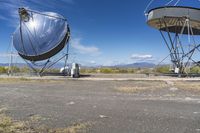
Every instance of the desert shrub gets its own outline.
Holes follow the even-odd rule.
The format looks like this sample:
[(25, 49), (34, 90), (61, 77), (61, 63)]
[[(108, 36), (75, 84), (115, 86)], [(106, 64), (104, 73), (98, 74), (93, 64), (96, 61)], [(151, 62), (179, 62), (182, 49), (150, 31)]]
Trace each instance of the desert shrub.
[(19, 73), (20, 72), (20, 68), (16, 66), (12, 66), (11, 69), (13, 73)]
[(135, 69), (131, 68), (129, 68), (128, 71), (128, 73), (135, 73), (137, 71)]
[(135, 73), (135, 69), (133, 68), (101, 68), (100, 71), (100, 73), (117, 73), (115, 74), (120, 73)]
[(61, 70), (54, 68), (49, 69), (45, 70), (45, 72), (54, 73), (59, 73), (60, 71)]
[(25, 73), (31, 72), (29, 71), (31, 70), (27, 67), (22, 67), (21, 69), (20, 67), (20, 72)]
[(141, 73), (141, 74), (152, 73), (153, 71), (153, 69), (147, 68), (138, 68), (140, 69), (136, 68), (110, 68), (106, 67), (108, 68), (88, 68), (80, 69), (80, 73), (98, 73), (113, 74), (124, 74), (122, 73), (126, 74), (130, 74)]
[(100, 71), (100, 73), (113, 73), (113, 72), (112, 68), (101, 68)]
[(144, 69), (140, 69), (140, 73), (142, 74), (146, 74), (153, 73), (153, 69), (147, 68), (142, 68)]
[(8, 69), (8, 68), (1, 66), (0, 67), (0, 73), (7, 73)]
[(80, 69), (80, 73), (98, 73), (98, 69), (88, 68), (86, 69)]
[(190, 73), (198, 73), (196, 74), (200, 73), (200, 67), (199, 66), (195, 66), (190, 69)]
[(87, 69), (80, 69), (80, 73), (87, 73), (86, 70)]
[(161, 66), (156, 68), (155, 67), (155, 71), (159, 73), (170, 73), (170, 67), (168, 66)]
[(116, 73), (129, 73), (128, 69), (115, 69), (117, 70)]

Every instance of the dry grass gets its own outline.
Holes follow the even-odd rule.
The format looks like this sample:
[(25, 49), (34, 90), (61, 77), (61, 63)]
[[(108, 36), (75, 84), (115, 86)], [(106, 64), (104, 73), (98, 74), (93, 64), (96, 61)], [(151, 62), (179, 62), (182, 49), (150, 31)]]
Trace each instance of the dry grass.
[(92, 125), (90, 124), (92, 123), (87, 122), (89, 123), (81, 123), (75, 124), (69, 127), (65, 128), (59, 128), (50, 130), (50, 133), (86, 133), (87, 132), (87, 128)]
[(30, 79), (21, 77), (22, 78), (0, 78), (0, 82), (12, 82), (25, 81), (30, 81)]
[(134, 87), (122, 87), (116, 88), (116, 90), (121, 92), (128, 93), (136, 93), (144, 91), (150, 88), (144, 87), (140, 87), (136, 86)]
[(91, 122), (83, 123), (76, 123), (70, 126), (62, 128), (57, 128), (53, 129), (46, 126), (44, 126), (36, 127), (32, 126), (32, 123), (40, 122), (39, 121), (44, 118), (40, 117), (42, 116), (36, 115), (30, 117), (30, 121), (16, 121), (14, 120), (10, 117), (5, 115), (5, 113), (3, 113), (5, 110), (5, 108), (1, 109), (0, 110), (0, 133), (86, 133), (89, 127), (93, 125), (92, 124)]
[(137, 93), (147, 91), (154, 91), (158, 89), (161, 89), (166, 88), (170, 85), (168, 85), (164, 82), (160, 81), (135, 81), (135, 83), (131, 85), (122, 86), (118, 87), (115, 87), (115, 90), (126, 93)]
[(36, 123), (43, 120), (45, 120), (47, 119), (39, 115), (32, 115), (34, 116), (30, 116), (29, 118), (31, 122)]
[(200, 82), (196, 81), (198, 82), (186, 81), (182, 82), (184, 81), (177, 81), (179, 82), (175, 82), (174, 86), (179, 89), (191, 91), (200, 92)]
[(26, 125), (25, 122), (16, 122), (9, 117), (4, 114), (0, 114), (0, 133), (29, 133), (26, 131), (29, 131), (29, 129), (27, 129), (25, 125)]
[(12, 78), (0, 78), (0, 84), (9, 84), (7, 83), (12, 84), (20, 83), (18, 84), (25, 83), (36, 83), (34, 82), (41, 83), (63, 83), (64, 80), (60, 79), (61, 80), (46, 79), (40, 78), (36, 79), (32, 79), (24, 77), (14, 78), (10, 77)]

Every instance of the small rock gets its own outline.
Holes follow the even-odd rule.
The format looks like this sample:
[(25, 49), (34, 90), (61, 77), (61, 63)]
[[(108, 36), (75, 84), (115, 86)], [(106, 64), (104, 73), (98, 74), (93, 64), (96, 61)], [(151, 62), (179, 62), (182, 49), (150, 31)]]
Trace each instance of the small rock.
[(192, 112), (195, 114), (200, 114), (200, 112)]
[(31, 117), (35, 115), (36, 114), (29, 114), (26, 116)]
[(196, 129), (197, 132), (200, 132), (200, 129)]
[(99, 115), (100, 118), (108, 118), (108, 116), (103, 115)]
[(185, 117), (184, 116), (180, 116), (181, 119), (185, 119)]
[(187, 97), (186, 96), (185, 100), (189, 101), (193, 99), (189, 97)]
[(167, 84), (173, 86), (174, 84), (174, 82), (170, 81), (166, 81)]
[(66, 104), (68, 105), (74, 105), (76, 103), (72, 101), (68, 103)]
[(173, 88), (175, 87), (171, 88), (170, 87), (170, 91), (177, 91), (179, 89), (177, 88)]

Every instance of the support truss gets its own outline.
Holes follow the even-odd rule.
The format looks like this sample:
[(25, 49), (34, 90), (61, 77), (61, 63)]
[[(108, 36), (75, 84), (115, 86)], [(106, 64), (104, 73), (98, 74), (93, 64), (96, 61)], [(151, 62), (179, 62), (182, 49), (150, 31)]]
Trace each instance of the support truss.
[[(175, 18), (174, 17), (173, 23), (175, 23), (175, 26), (173, 27), (175, 32), (170, 32), (170, 27), (167, 22), (168, 21), (166, 17), (162, 17), (164, 18), (160, 19), (160, 27), (164, 25), (164, 32), (161, 28), (160, 31), (160, 33), (170, 53), (171, 61), (173, 65), (173, 70), (175, 73), (182, 74), (186, 73), (186, 68), (190, 67), (191, 63), (192, 64), (200, 65), (200, 62), (194, 60), (193, 57), (194, 53), (198, 51), (199, 53), (200, 49), (199, 51), (200, 44), (197, 44), (196, 40), (195, 42), (195, 36), (192, 28), (190, 23), (190, 19), (185, 17)], [(185, 36), (189, 37), (187, 38), (187, 44), (185, 45), (182, 43), (186, 41), (182, 38), (186, 38)], [(185, 32), (188, 33), (189, 34), (185, 35)]]
[[(60, 61), (64, 59), (64, 66), (62, 67), (66, 68), (69, 55), (69, 44), (67, 44), (66, 51), (61, 57), (60, 55), (58, 59), (56, 59), (50, 58), (42, 63), (39, 64), (39, 63), (28, 61), (24, 59), (24, 60), (27, 64), (28, 66), (36, 75), (43, 76), (44, 73), (55, 65)], [(66, 75), (65, 72), (64, 75)]]

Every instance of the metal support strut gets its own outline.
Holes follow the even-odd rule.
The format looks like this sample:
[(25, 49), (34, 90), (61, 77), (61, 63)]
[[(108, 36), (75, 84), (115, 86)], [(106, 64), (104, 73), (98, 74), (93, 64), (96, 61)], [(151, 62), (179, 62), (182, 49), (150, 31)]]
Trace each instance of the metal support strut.
[[(173, 69), (174, 73), (181, 74), (186, 74), (186, 68), (188, 68), (189, 67), (191, 63), (198, 65), (200, 65), (199, 63), (194, 61), (192, 58), (194, 54), (197, 50), (199, 51), (200, 44), (197, 44), (195, 40), (193, 30), (190, 25), (190, 19), (185, 17), (177, 18), (174, 19), (174, 23), (177, 25), (174, 28), (175, 32), (173, 33), (170, 32), (170, 27), (171, 26), (167, 25), (167, 19), (166, 17), (162, 17), (164, 18), (160, 19), (160, 27), (164, 25), (165, 31), (161, 30), (161, 27), (159, 31), (170, 53), (171, 61), (173, 64)], [(185, 48), (181, 39), (182, 36), (184, 31), (187, 30), (188, 36), (188, 40), (189, 46), (188, 44), (186, 45), (190, 47)], [(181, 31), (180, 33), (180, 29), (181, 27)], [(192, 39), (192, 43), (191, 41)]]

